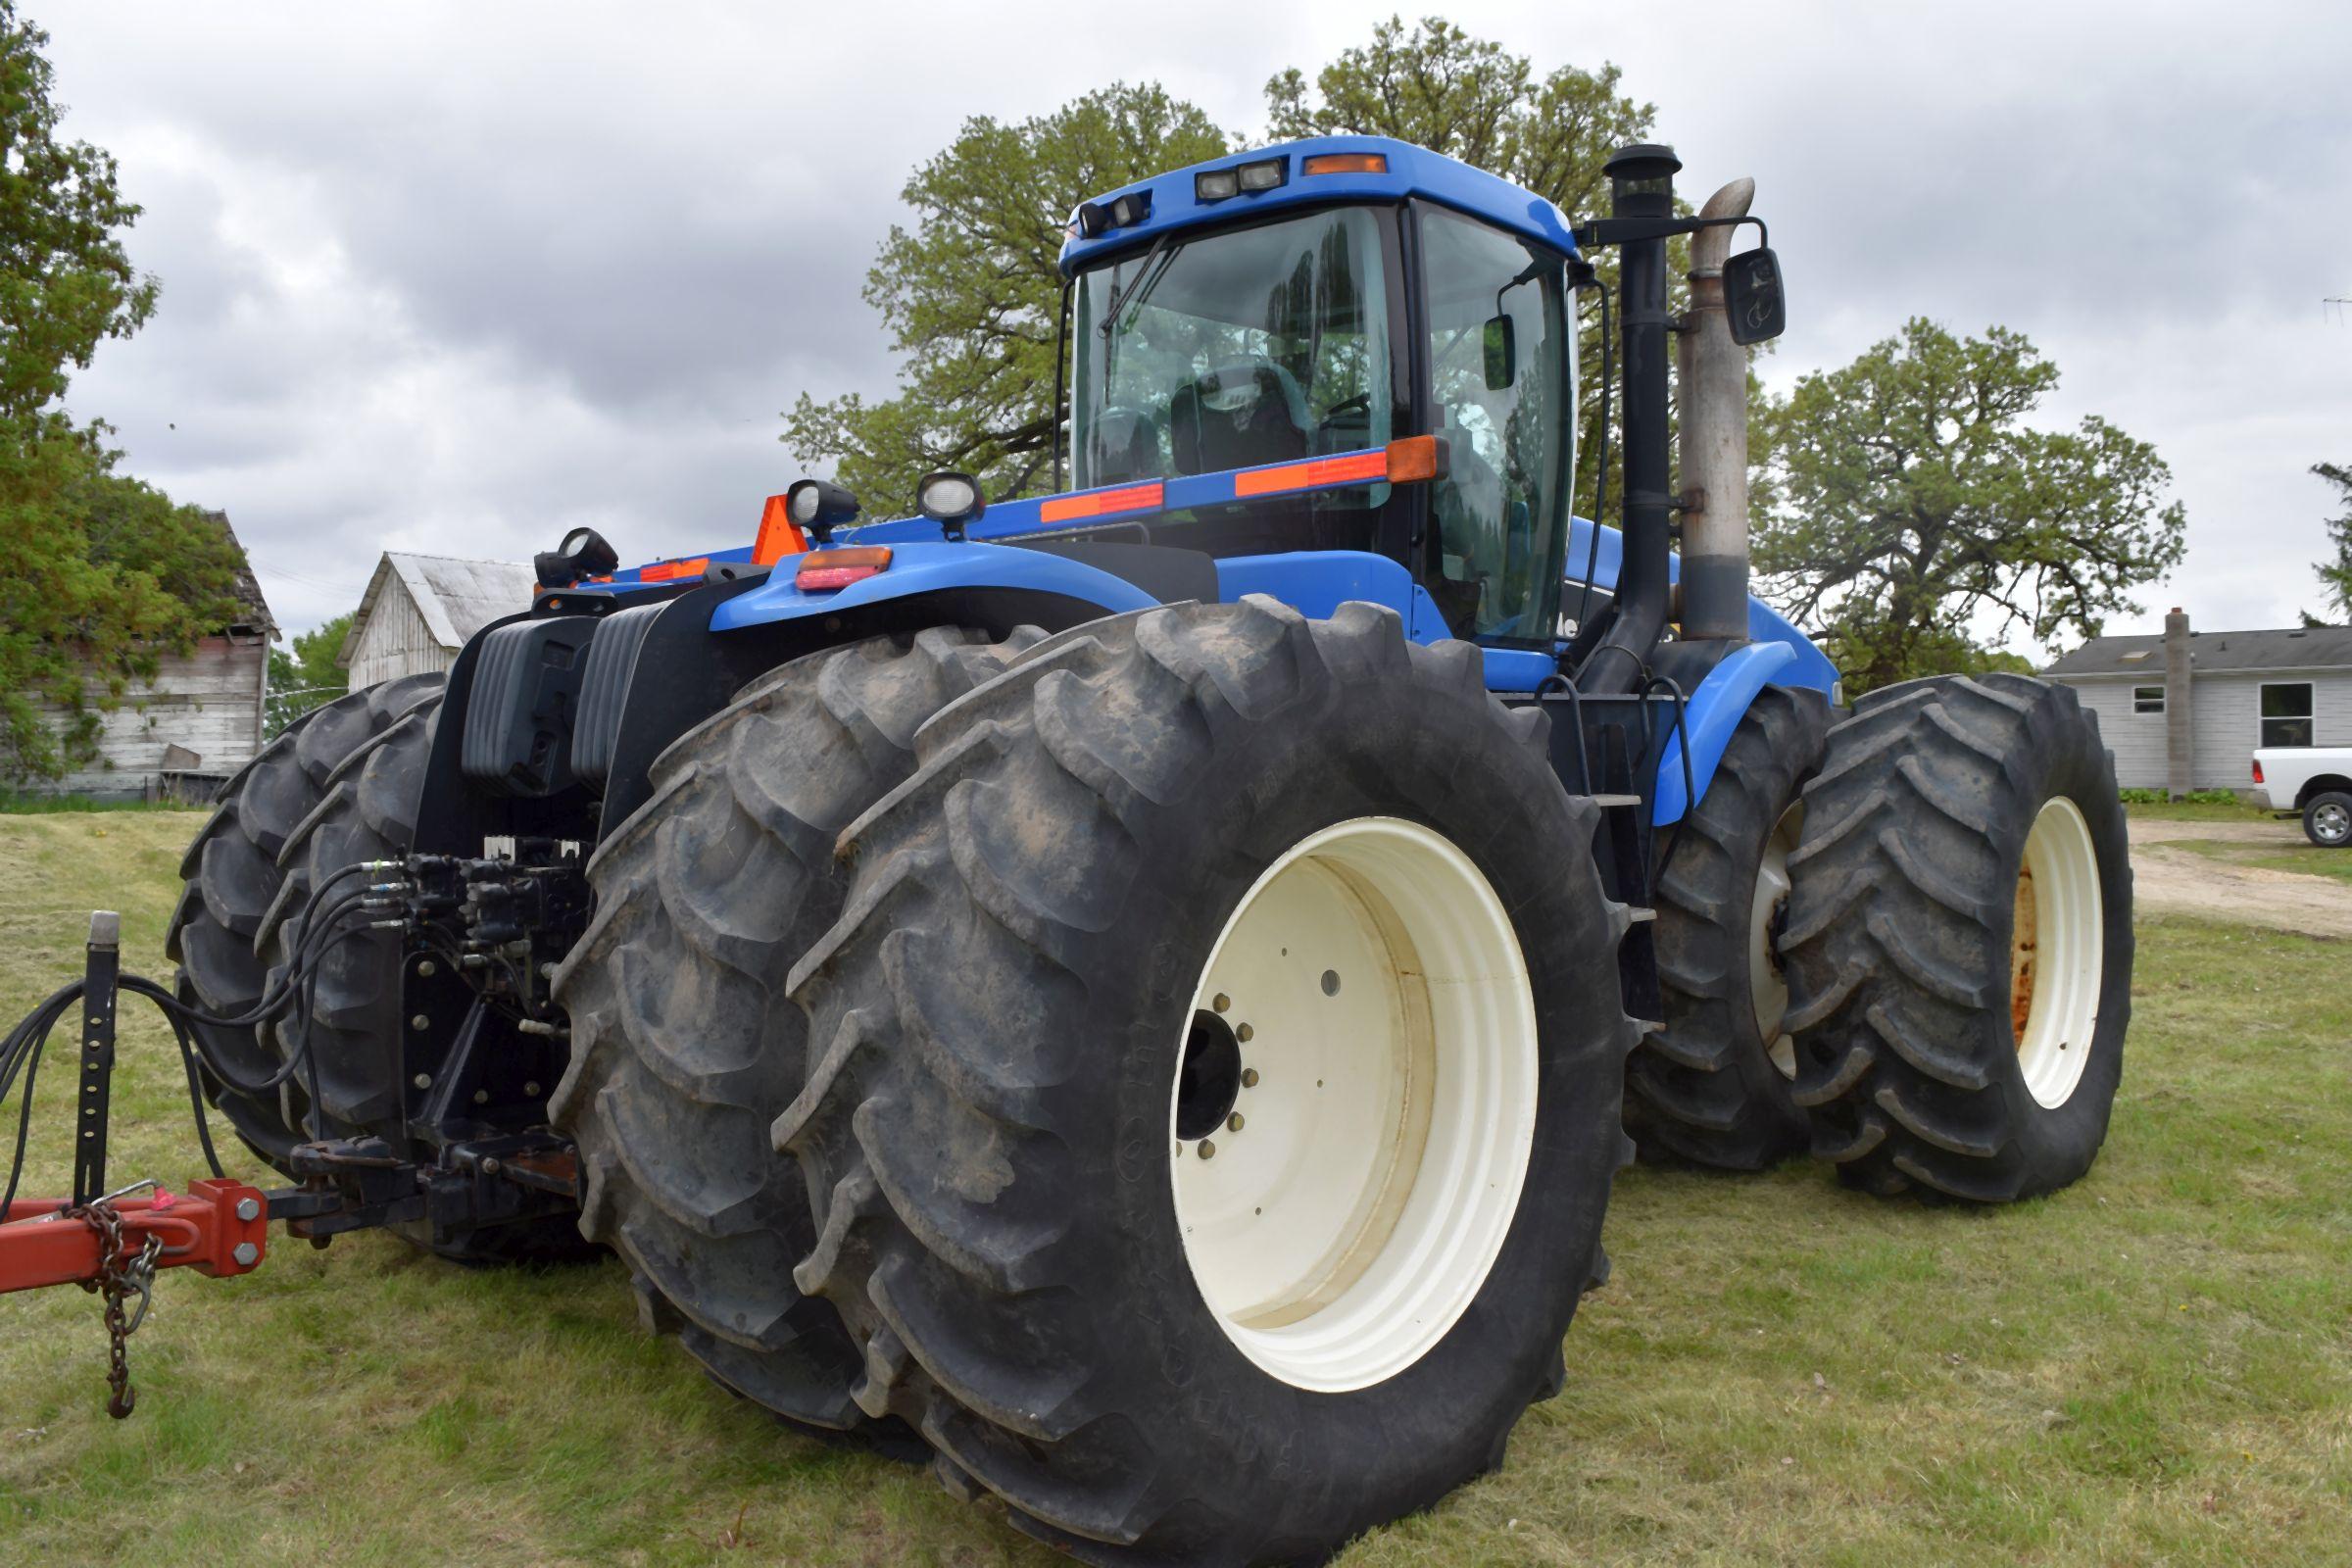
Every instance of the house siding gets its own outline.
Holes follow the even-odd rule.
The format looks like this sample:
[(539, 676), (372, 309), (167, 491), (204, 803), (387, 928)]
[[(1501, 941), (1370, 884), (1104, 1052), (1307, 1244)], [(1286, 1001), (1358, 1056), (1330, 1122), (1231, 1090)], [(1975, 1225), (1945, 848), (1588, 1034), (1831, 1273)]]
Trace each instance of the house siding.
[(2161, 685), (2161, 668), (2150, 678), (2064, 681), (2075, 688), (2083, 706), (2097, 715), (2101, 737), (2114, 757), (2119, 788), (2165, 788), (2167, 768), (2167, 721), (2165, 713), (2135, 714), (2132, 688), (2142, 685)]
[(349, 666), (351, 687), (355, 690), (409, 674), (449, 669), (458, 651), (443, 647), (430, 628), (406, 583), (394, 574), (369, 612), (353, 649)]
[(151, 685), (132, 687), (115, 711), (99, 713), (98, 757), (60, 779), (32, 786), (41, 791), (111, 799), (154, 797), (167, 770), (166, 748), (175, 746), (196, 757), (195, 762), (171, 764), (171, 771), (228, 775), (256, 756), (262, 742), (268, 637), (257, 633), (204, 636), (187, 656), (164, 656)]
[[(2191, 703), (2193, 725), (2192, 789), (2249, 789), (2252, 754), (2259, 744), (2260, 688), (2266, 683), (2309, 681), (2313, 687), (2314, 740), (2318, 746), (2352, 746), (2352, 669), (2202, 672), (2194, 675)], [(2084, 706), (2098, 714), (2103, 739), (2115, 758), (2119, 787), (2163, 789), (2166, 785), (2166, 716), (2161, 713), (2138, 714), (2133, 711), (2132, 687), (2162, 684), (2161, 667), (2144, 674), (2050, 677), (2076, 689)]]

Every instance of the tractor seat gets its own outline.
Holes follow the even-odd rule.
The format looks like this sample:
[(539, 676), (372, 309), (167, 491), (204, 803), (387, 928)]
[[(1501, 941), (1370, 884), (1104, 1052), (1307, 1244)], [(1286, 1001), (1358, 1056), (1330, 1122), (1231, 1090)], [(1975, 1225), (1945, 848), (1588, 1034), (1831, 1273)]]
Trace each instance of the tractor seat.
[(1305, 401), (1295, 377), (1270, 361), (1252, 360), (1217, 368), (1177, 388), (1170, 404), (1169, 426), (1174, 468), (1180, 473), (1203, 473), (1296, 460), (1308, 456), (1308, 420)]

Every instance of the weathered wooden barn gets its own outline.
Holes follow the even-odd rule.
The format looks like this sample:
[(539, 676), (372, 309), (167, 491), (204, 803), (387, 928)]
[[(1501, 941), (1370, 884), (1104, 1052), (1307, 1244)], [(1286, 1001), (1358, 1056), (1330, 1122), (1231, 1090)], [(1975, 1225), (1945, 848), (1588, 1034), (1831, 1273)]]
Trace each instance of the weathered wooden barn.
[[(166, 655), (151, 685), (134, 685), (115, 711), (99, 713), (98, 755), (62, 778), (36, 786), (43, 791), (107, 799), (209, 799), (212, 789), (248, 761), (263, 745), (268, 657), (277, 627), (240, 547), (235, 620), (199, 640), (186, 655)], [(236, 544), (234, 532), (224, 512), (205, 514)]]
[(466, 642), (485, 623), (529, 608), (535, 582), (530, 564), (386, 552), (379, 562), (337, 657), (355, 690), (404, 675), (449, 668)]

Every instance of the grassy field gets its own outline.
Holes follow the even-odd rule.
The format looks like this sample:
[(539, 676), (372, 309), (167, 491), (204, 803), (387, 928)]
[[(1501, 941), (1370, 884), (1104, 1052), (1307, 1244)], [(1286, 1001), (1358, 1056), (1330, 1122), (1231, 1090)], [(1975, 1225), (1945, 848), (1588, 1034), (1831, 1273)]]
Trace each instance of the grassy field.
[[(2352, 1556), (2352, 1009), (2338, 945), (2169, 918), (2143, 924), (2130, 1062), (2106, 1155), (2084, 1183), (2052, 1199), (1995, 1212), (1958, 1212), (1851, 1197), (1806, 1163), (1749, 1180), (1636, 1169), (1623, 1176), (1608, 1227), (1615, 1280), (1588, 1301), (1567, 1343), (1568, 1392), (1526, 1418), (1502, 1472), (1351, 1548), (1350, 1565), (1553, 1563), (2318, 1562)], [(534, 1274), (467, 1272), (365, 1235), (321, 1252), (282, 1243), (259, 1274), (231, 1283), (169, 1274), (131, 1355), (141, 1407), (122, 1424), (104, 1416), (104, 1342), (94, 1298), (61, 1290), (0, 1299), (0, 1563), (413, 1564), (793, 1562), (972, 1565), (1057, 1561), (917, 1472), (792, 1438), (702, 1380), (672, 1345), (641, 1336), (616, 1264)], [(154, 974), (191, 814), (0, 817), (0, 1010), (10, 1020), (77, 969), (82, 911), (97, 904), (123, 911), (127, 964)], [(118, 1094), (120, 1173), (183, 1178), (197, 1167), (167, 1035), (133, 1013)], [(59, 1071), (46, 1087), (32, 1189), (65, 1185)]]

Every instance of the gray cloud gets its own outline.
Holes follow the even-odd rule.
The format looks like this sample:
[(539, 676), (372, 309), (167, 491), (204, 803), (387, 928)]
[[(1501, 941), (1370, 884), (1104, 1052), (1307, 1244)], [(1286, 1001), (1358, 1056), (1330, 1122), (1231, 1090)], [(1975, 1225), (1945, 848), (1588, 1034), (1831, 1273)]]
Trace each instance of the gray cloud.
[[(166, 285), (163, 313), (137, 339), (105, 347), (71, 401), (118, 425), (133, 471), (235, 516), (283, 620), (302, 626), (347, 608), (380, 547), (519, 557), (585, 521), (643, 556), (748, 539), (762, 496), (793, 478), (774, 416), (802, 390), (886, 392), (894, 361), (858, 290), (906, 173), (976, 112), (1019, 119), (1112, 79), (1156, 77), (1244, 132), (1260, 125), (1258, 85), (1281, 65), (1315, 65), (1369, 34), (1368, 12), (1207, 4), (1145, 28), (1131, 8), (775, 7), (173, 5), (143, 1), (43, 8), (72, 131), (113, 149), (146, 213), (130, 243)], [(2352, 52), (2334, 7), (2042, 5), (1622, 8), (1477, 5), (1447, 8), (1463, 24), (1550, 64), (1615, 59), (1689, 162), (1690, 187), (1752, 172), (1792, 282), (1793, 330), (1767, 368), (1774, 382), (1845, 359), (1915, 313), (1972, 331), (1997, 320), (2029, 332), (2066, 372), (2051, 418), (2104, 414), (2166, 453), (2192, 519), (2190, 563), (2147, 603), (2186, 602), (2205, 625), (2278, 623), (2311, 605), (2325, 498), (2304, 467), (2352, 458), (2352, 328), (2322, 324), (2319, 297), (2352, 291), (2340, 213), (2352, 162), (2352, 125), (2337, 106)]]

